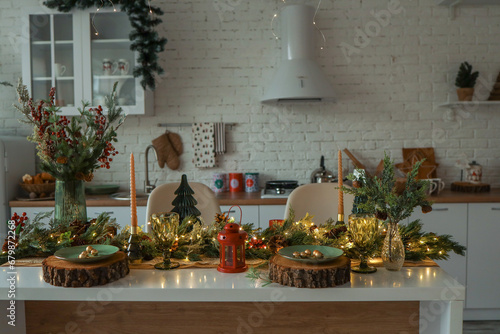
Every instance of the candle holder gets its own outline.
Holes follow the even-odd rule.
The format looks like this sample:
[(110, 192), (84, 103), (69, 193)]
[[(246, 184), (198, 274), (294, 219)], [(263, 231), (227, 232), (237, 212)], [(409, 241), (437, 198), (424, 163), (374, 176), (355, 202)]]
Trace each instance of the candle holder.
[(162, 212), (160, 213), (155, 213), (151, 215), (151, 234), (153, 240), (163, 255), (163, 261), (153, 266), (157, 269), (162, 270), (167, 270), (174, 269), (180, 266), (180, 264), (176, 262), (171, 262), (170, 258), (173, 249), (176, 245), (178, 240), (179, 216), (177, 213), (171, 212)]
[(139, 264), (143, 262), (142, 249), (140, 242), (140, 238), (137, 233), (137, 227), (132, 227), (131, 232), (131, 234), (128, 240), (127, 253), (127, 254), (129, 258), (129, 262), (132, 264)]
[(377, 271), (377, 269), (368, 265), (368, 260), (373, 254), (377, 248), (377, 241), (379, 234), (379, 227), (380, 221), (375, 216), (366, 214), (351, 214), (349, 217), (349, 224), (348, 229), (351, 235), (354, 244), (353, 251), (357, 254), (360, 261), (360, 265), (351, 268), (352, 271), (358, 273), (373, 273)]
[[(245, 243), (247, 239), (247, 233), (241, 229), (239, 224), (233, 223), (227, 223), (224, 228), (224, 230), (218, 233), (217, 239), (220, 245), (220, 263), (217, 269), (219, 272), (228, 273), (240, 273), (246, 271), (248, 267), (245, 262)], [(240, 210), (240, 224), (241, 222), (242, 212), (240, 207), (236, 205)], [(227, 212), (231, 212), (232, 206)]]

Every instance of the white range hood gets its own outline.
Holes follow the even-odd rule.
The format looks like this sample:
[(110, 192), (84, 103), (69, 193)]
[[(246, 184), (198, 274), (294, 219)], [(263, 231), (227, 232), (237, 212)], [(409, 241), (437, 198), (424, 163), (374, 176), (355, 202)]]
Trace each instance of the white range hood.
[(280, 14), (281, 24), (282, 56), (282, 60), (276, 73), (261, 102), (266, 103), (294, 102), (301, 101), (307, 102), (316, 101), (335, 101), (335, 95), (330, 83), (321, 69), (314, 59), (315, 57), (315, 50), (314, 35), (316, 30), (313, 23), (314, 13), (315, 9), (307, 5), (286, 5)]

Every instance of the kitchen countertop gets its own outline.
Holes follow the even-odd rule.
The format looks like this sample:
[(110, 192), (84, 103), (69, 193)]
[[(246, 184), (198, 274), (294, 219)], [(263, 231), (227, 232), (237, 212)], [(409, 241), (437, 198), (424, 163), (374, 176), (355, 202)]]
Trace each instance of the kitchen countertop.
[[(500, 202), (500, 189), (493, 189), (489, 192), (483, 193), (466, 193), (456, 192), (446, 189), (441, 192), (439, 196), (430, 196), (429, 199), (435, 203), (496, 203)], [(286, 205), (287, 198), (261, 198), (261, 192), (247, 193), (244, 192), (236, 193), (225, 192), (227, 193), (218, 193), (217, 196), (220, 205)], [(118, 200), (111, 198), (107, 195), (91, 195), (87, 197), (87, 206), (102, 206), (106, 207), (121, 206), (129, 206), (131, 201), (125, 200)], [(13, 200), (9, 202), (9, 207), (54, 207), (54, 200), (44, 201)], [(140, 198), (136, 201), (138, 206), (147, 206), (147, 198)]]
[[(131, 269), (130, 274), (124, 278), (106, 285), (87, 288), (68, 288), (56, 287), (44, 282), (41, 267), (18, 267), (12, 271), (6, 266), (0, 269), (0, 300), (8, 298), (9, 283), (6, 278), (13, 274), (16, 279), (16, 300), (57, 300), (86, 301), (92, 296), (99, 295), (104, 287), (115, 291), (112, 301), (146, 301), (237, 302), (270, 301), (272, 291), (281, 290), (287, 301), (381, 301), (464, 300), (466, 289), (439, 267), (403, 267), (401, 271), (390, 271), (380, 267), (376, 273), (368, 275), (351, 273), (351, 282), (334, 288), (314, 289), (301, 289), (287, 287), (274, 283), (266, 287), (260, 287), (245, 277), (246, 273), (234, 274), (223, 274), (214, 269), (187, 269), (166, 271)], [(451, 292), (443, 294), (443, 290)]]
[[(249, 324), (265, 325), (269, 332), (277, 329), (290, 331), (290, 315), (299, 315), (301, 308), (315, 307), (313, 313), (300, 320), (301, 327), (292, 333), (306, 332), (313, 327), (315, 333), (332, 327), (331, 316), (323, 316), (320, 310), (326, 308), (338, 314), (345, 306), (357, 311), (362, 306), (362, 313), (367, 314), (368, 320), (362, 328), (359, 319), (346, 312), (345, 317), (339, 318), (343, 327), (356, 326), (358, 333), (374, 331), (369, 317), (381, 318), (384, 326), (399, 315), (384, 314), (384, 309), (405, 306), (400, 315), (412, 323), (413, 333), (429, 334), (438, 333), (461, 333), (462, 329), (465, 288), (439, 267), (403, 267), (401, 271), (389, 271), (380, 267), (376, 273), (368, 275), (351, 273), (351, 282), (333, 288), (313, 289), (301, 289), (282, 286), (275, 283), (262, 287), (245, 277), (246, 273), (232, 274), (223, 274), (214, 269), (190, 269), (165, 271), (132, 269), (127, 277), (106, 285), (87, 288), (68, 288), (56, 287), (44, 282), (41, 268), (28, 267), (14, 268), (2, 267), (0, 271), (0, 301), (2, 306), (9, 306), (9, 293), (15, 292), (16, 333), (27, 333), (31, 329), (54, 328), (54, 332), (60, 332), (70, 325), (84, 332), (91, 332), (100, 322), (104, 333), (116, 333), (116, 328), (130, 328), (137, 325), (137, 319), (147, 319), (156, 328), (165, 328), (165, 320), (162, 314), (168, 314), (175, 320), (187, 313), (186, 320), (191, 322), (196, 313), (197, 332), (202, 332), (204, 325), (207, 332), (219, 333), (220, 324), (210, 328), (210, 319), (221, 315), (216, 309), (223, 307), (233, 313), (224, 323), (232, 321), (224, 332), (243, 332), (240, 318), (248, 319)], [(65, 313), (69, 322), (61, 327), (61, 320), (49, 318), (54, 314)], [(401, 324), (389, 326), (395, 333)], [(187, 324), (182, 332), (193, 328), (193, 324)], [(92, 310), (92, 319), (82, 312)], [(37, 315), (42, 307), (48, 315)], [(136, 320), (126, 318), (131, 314), (138, 315)], [(178, 326), (171, 327), (175, 333), (180, 333)], [(158, 315), (149, 315), (153, 309)], [(276, 305), (283, 315), (275, 310)], [(269, 316), (269, 323), (263, 322)]]

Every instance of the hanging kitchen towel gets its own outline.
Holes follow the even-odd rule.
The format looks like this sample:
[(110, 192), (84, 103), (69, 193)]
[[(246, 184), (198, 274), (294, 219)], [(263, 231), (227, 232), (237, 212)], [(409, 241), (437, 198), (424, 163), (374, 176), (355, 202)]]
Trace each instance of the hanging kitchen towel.
[(214, 123), (204, 122), (206, 123), (193, 123), (192, 128), (193, 140), (194, 158), (193, 160), (195, 167), (208, 168), (215, 167), (214, 132)]
[(225, 153), (226, 152), (225, 141), (225, 124), (222, 122), (216, 122), (218, 123), (214, 123), (215, 141), (215, 151), (216, 155), (221, 155)]

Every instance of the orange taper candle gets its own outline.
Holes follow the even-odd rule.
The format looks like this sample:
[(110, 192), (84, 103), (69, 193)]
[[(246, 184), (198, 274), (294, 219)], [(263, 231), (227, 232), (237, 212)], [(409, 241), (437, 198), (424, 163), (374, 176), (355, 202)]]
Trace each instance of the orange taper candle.
[(344, 221), (344, 211), (343, 196), (343, 192), (341, 188), (343, 185), (342, 164), (342, 153), (340, 149), (338, 152), (338, 183), (339, 189), (338, 198), (339, 196), (338, 203), (338, 221)]
[(136, 193), (135, 170), (134, 157), (133, 153), (131, 153), (130, 158), (130, 194), (131, 216), (131, 221), (132, 233), (135, 234), (137, 233), (137, 214), (136, 197)]

